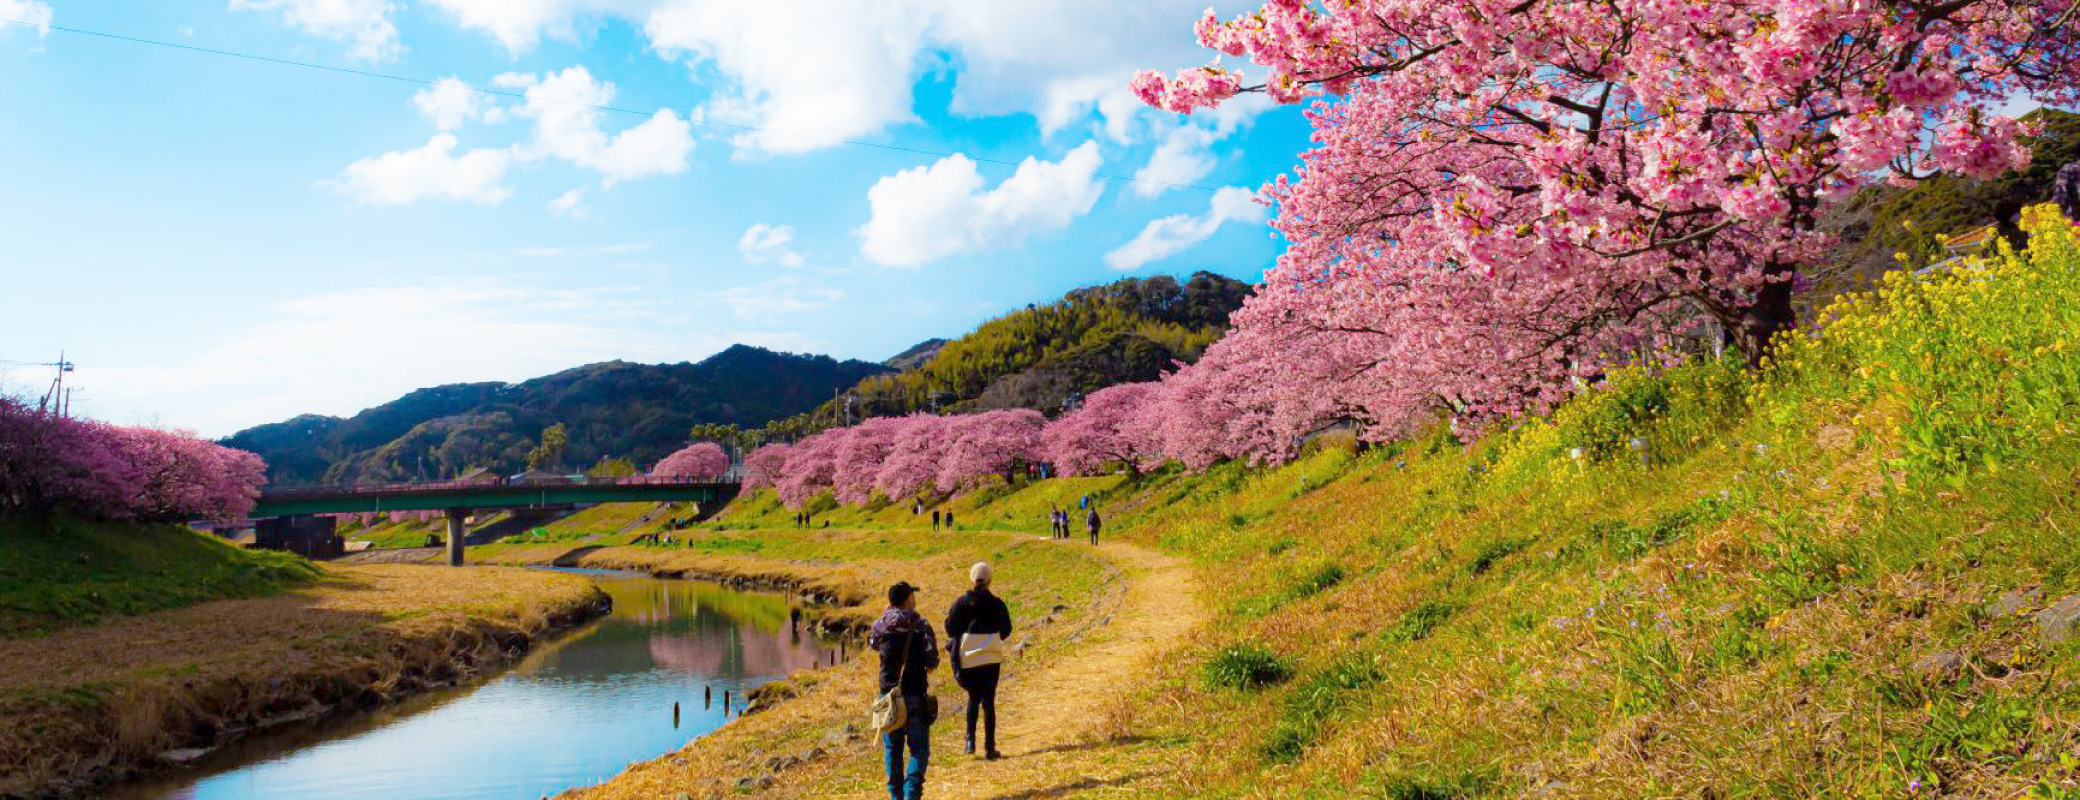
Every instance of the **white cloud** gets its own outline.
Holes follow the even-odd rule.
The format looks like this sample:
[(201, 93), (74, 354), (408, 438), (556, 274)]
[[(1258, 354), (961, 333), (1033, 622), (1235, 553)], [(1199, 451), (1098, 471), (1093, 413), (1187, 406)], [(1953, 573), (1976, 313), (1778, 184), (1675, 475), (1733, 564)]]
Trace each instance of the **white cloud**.
[[(1205, 62), (1209, 53), (1197, 45), (1191, 29), (1207, 0), (1060, 0), (1045, 3), (977, 2), (973, 0), (823, 0), (807, 11), (800, 3), (748, 3), (741, 0), (431, 0), (465, 27), (488, 33), (517, 55), (546, 38), (576, 39), (613, 16), (641, 29), (654, 50), (727, 82), (703, 110), (714, 119), (766, 128), (736, 137), (739, 148), (780, 153), (811, 151), (913, 120), (913, 85), (922, 74), (950, 63), (960, 65), (951, 108), (969, 117), (1031, 113), (1050, 134), (1094, 110), (1103, 117), (1107, 135), (1123, 142), (1135, 117), (1154, 117), (1124, 90), (1136, 69), (1182, 67)], [(1255, 8), (1252, 0), (1217, 0), (1223, 15)]]
[[(670, 110), (661, 108), (649, 120), (611, 136), (600, 128), (601, 107), (610, 103), (616, 93), (613, 84), (594, 80), (584, 67), (576, 66), (526, 83), (526, 104), (515, 113), (535, 119), (535, 141), (518, 149), (524, 158), (556, 157), (602, 172), (606, 183), (658, 174), (676, 174), (688, 168), (687, 158), (694, 145), (689, 122)], [(523, 81), (510, 74), (499, 78), (500, 85), (521, 85)]]
[(804, 262), (803, 257), (792, 249), (793, 230), (790, 226), (759, 223), (748, 228), (740, 238), (738, 247), (745, 261), (751, 264), (776, 263), (786, 267), (800, 267)]
[(416, 93), (412, 99), (418, 109), (442, 131), (453, 130), (465, 123), (483, 118), (489, 104), (489, 98), (457, 78), (450, 77), (438, 80), (431, 86)]
[(285, 23), (313, 35), (353, 42), (347, 54), (352, 58), (368, 61), (386, 61), (396, 58), (403, 50), (390, 16), (397, 6), (387, 0), (231, 0), (229, 9), (236, 10), (280, 11)]
[(1189, 118), (1159, 123), (1157, 136), (1158, 142), (1147, 163), (1135, 173), (1134, 194), (1143, 197), (1155, 197), (1171, 189), (1196, 183), (1211, 172), (1217, 162), (1211, 148), (1271, 107), (1271, 102), (1261, 95), (1243, 95), (1217, 108), (1200, 112)]
[[(34, 0), (0, 0), (0, 20), (6, 20), (35, 28), (40, 36), (47, 35), (53, 16), (53, 10), (48, 4)], [(0, 25), (0, 35), (18, 26), (10, 25)]]
[(427, 198), (465, 200), (481, 204), (498, 203), (512, 193), (502, 182), (511, 156), (504, 150), (474, 149), (457, 156), (452, 154), (458, 142), (454, 135), (443, 132), (432, 137), (426, 145), (413, 150), (395, 151), (355, 161), (343, 170), (333, 185), (363, 202), (374, 204), (408, 203)]
[(553, 215), (561, 218), (586, 219), (590, 213), (590, 208), (583, 203), (583, 192), (578, 189), (572, 189), (552, 200), (548, 205), (549, 209)]
[(928, 166), (905, 170), (880, 179), (868, 192), (872, 217), (860, 230), (863, 254), (875, 262), (892, 266), (916, 266), (950, 256), (1008, 247), (1033, 234), (1062, 228), (1088, 212), (1103, 191), (1099, 178), (1092, 174), (1102, 164), (1095, 140), (1075, 148), (1056, 163), (1025, 159), (1010, 178), (988, 191), (974, 161), (957, 153)]
[(1265, 207), (1255, 201), (1253, 192), (1239, 187), (1224, 187), (1214, 192), (1208, 212), (1204, 216), (1178, 215), (1161, 218), (1151, 222), (1131, 241), (1105, 255), (1108, 265), (1117, 270), (1132, 270), (1173, 255), (1210, 237), (1226, 222), (1260, 223), (1268, 216)]
[(710, 293), (709, 297), (731, 307), (734, 314), (741, 319), (755, 320), (822, 309), (842, 299), (845, 295), (843, 291), (825, 286), (814, 286), (794, 277), (784, 277), (749, 286), (734, 287), (723, 291)]
[(639, 16), (643, 8), (653, 4), (639, 1), (587, 0), (430, 0), (430, 4), (448, 11), (462, 27), (478, 29), (489, 33), (513, 54), (528, 51), (544, 37), (573, 39), (581, 32), (578, 23), (581, 17), (618, 9), (632, 16)]

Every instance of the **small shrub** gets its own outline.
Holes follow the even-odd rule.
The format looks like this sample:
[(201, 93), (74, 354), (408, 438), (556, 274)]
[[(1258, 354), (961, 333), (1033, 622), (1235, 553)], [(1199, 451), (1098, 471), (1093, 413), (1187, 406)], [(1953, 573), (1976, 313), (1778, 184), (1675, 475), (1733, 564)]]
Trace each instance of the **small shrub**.
[(1297, 759), (1319, 734), (1335, 714), (1350, 704), (1357, 692), (1369, 688), (1384, 679), (1384, 675), (1369, 657), (1361, 653), (1345, 657), (1296, 687), (1282, 700), (1280, 717), (1260, 751), (1266, 761), (1289, 762)]
[(1471, 574), (1478, 575), (1487, 571), (1499, 560), (1520, 551), (1532, 543), (1533, 539), (1525, 537), (1523, 538), (1506, 538), (1492, 541), (1481, 547), (1476, 553), (1468, 568)]
[(1395, 625), (1382, 632), (1382, 638), (1392, 642), (1413, 642), (1427, 638), (1436, 628), (1458, 610), (1457, 604), (1435, 601), (1427, 601), (1404, 613)]
[(1340, 564), (1333, 562), (1325, 564), (1306, 576), (1290, 590), (1293, 600), (1313, 596), (1334, 586), (1346, 579), (1346, 571)]
[(1218, 689), (1252, 690), (1283, 682), (1291, 678), (1292, 668), (1274, 652), (1264, 646), (1252, 643), (1244, 643), (1223, 648), (1204, 666), (1207, 684)]

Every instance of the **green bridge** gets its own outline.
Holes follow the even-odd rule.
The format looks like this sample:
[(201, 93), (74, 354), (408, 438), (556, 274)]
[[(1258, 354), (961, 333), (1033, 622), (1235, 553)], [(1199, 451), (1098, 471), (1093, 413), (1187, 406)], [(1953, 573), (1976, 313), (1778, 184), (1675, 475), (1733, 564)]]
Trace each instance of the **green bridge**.
[(612, 502), (694, 502), (704, 517), (736, 495), (739, 483), (639, 476), (627, 478), (582, 478), (519, 482), (493, 481), (379, 485), (290, 487), (265, 490), (248, 516), (254, 520), (334, 514), (379, 513), (406, 511), (442, 511), (447, 518), (447, 562), (459, 566), (463, 561), (464, 520), (477, 511), (553, 508)]

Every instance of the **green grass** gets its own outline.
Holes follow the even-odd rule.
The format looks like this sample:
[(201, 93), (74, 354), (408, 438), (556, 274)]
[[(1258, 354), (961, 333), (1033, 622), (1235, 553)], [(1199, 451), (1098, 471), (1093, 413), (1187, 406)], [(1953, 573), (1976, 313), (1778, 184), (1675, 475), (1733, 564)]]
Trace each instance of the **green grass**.
[(45, 518), (0, 517), (0, 637), (21, 639), (116, 617), (180, 607), (215, 599), (260, 596), (315, 580), (320, 570), (302, 558), (285, 553), (245, 550), (183, 526), (86, 522), (64, 517)]
[(1257, 689), (1284, 682), (1292, 676), (1292, 668), (1274, 652), (1259, 644), (1245, 643), (1222, 648), (1203, 667), (1208, 686), (1226, 689)]

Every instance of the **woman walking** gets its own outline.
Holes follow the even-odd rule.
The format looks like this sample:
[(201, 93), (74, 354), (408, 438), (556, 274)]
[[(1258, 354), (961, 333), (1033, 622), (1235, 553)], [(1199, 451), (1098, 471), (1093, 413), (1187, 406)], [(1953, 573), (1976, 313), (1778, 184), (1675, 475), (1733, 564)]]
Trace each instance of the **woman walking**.
[(1001, 758), (996, 745), (996, 698), (1006, 637), (1011, 633), (1012, 625), (1006, 604), (990, 591), (994, 571), (987, 562), (977, 562), (970, 571), (973, 588), (955, 601), (944, 624), (956, 680), (968, 694), (966, 753), (976, 753), (976, 725), (979, 711), (983, 721), (985, 759)]

